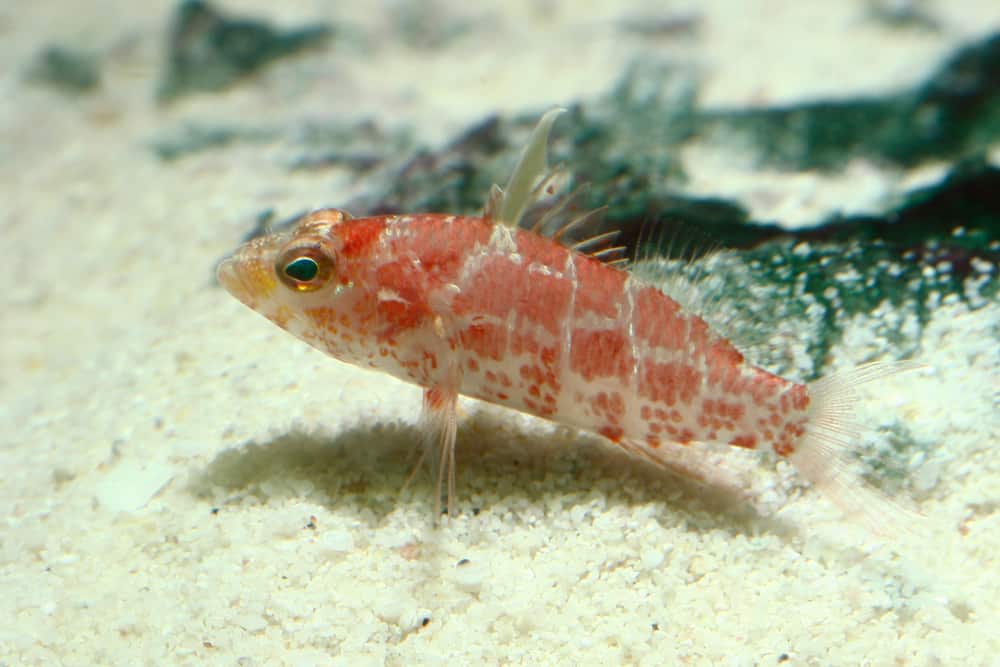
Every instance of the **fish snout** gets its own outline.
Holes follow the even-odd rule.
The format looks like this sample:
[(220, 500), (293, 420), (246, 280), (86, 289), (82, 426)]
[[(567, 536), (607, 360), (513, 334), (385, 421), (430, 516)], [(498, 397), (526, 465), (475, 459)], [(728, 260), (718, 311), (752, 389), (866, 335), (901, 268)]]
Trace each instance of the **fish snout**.
[(246, 278), (243, 263), (238, 256), (234, 255), (223, 260), (218, 266), (216, 272), (218, 281), (229, 293), (245, 305), (253, 308), (257, 299)]

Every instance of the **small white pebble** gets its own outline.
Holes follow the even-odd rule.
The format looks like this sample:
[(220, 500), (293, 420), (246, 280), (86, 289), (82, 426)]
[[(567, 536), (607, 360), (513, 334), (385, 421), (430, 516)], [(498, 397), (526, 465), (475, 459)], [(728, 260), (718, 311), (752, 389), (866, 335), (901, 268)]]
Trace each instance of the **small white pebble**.
[(569, 515), (571, 522), (574, 526), (578, 526), (582, 524), (588, 512), (588, 507), (581, 505), (577, 505), (570, 509)]
[(350, 532), (342, 530), (325, 531), (320, 540), (320, 545), (325, 551), (337, 553), (345, 553), (354, 550), (355, 544), (353, 536)]
[(483, 563), (472, 561), (467, 561), (460, 565), (456, 565), (451, 577), (452, 580), (457, 587), (465, 592), (474, 593), (478, 593), (482, 587), (487, 575), (487, 569)]
[(652, 570), (657, 568), (664, 562), (664, 554), (661, 549), (647, 548), (641, 552), (641, 565), (644, 570)]
[(937, 462), (932, 460), (924, 463), (911, 474), (910, 479), (914, 489), (920, 492), (929, 492), (937, 486), (940, 477), (941, 469), (941, 465)]

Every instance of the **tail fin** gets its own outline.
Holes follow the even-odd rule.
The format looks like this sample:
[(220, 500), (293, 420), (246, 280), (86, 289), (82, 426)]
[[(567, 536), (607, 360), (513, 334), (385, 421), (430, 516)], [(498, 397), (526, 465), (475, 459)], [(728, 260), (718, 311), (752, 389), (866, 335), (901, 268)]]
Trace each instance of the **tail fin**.
[(885, 538), (916, 531), (923, 515), (904, 506), (862, 480), (847, 455), (854, 449), (862, 431), (854, 419), (854, 407), (858, 399), (855, 389), (861, 385), (893, 375), (926, 367), (919, 362), (900, 361), (896, 362), (879, 362), (862, 365), (848, 372), (826, 377), (809, 384), (810, 404), (810, 419), (799, 445), (789, 458), (798, 471), (845, 512), (860, 519), (870, 531)]

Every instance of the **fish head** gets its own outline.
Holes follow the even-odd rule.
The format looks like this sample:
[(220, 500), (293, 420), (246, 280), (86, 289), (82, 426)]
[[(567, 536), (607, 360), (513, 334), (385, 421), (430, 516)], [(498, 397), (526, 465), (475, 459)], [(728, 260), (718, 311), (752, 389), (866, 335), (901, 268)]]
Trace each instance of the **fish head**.
[(347, 319), (363, 315), (358, 308), (366, 299), (355, 287), (356, 281), (350, 274), (352, 261), (345, 255), (342, 228), (352, 217), (347, 213), (336, 209), (321, 209), (304, 216), (289, 229), (252, 239), (242, 245), (218, 266), (217, 275), (222, 286), (241, 302), (289, 332), (317, 347), (329, 348), (326, 342), (332, 329), (347, 324)]

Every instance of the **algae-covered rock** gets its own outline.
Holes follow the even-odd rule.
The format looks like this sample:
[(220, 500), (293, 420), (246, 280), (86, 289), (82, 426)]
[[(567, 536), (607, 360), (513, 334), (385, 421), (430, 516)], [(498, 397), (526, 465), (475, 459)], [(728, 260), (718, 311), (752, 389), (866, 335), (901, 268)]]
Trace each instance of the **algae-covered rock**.
[(100, 69), (98, 59), (88, 52), (66, 47), (54, 45), (43, 49), (29, 67), (27, 74), (29, 80), (36, 83), (47, 85), (67, 93), (79, 94), (91, 92), (100, 86)]
[(902, 166), (912, 166), (928, 159), (956, 159), (975, 153), (1000, 140), (1000, 34), (994, 34), (982, 40), (959, 49), (921, 84), (912, 89), (877, 97), (847, 98), (765, 108), (705, 112), (699, 116), (699, 133), (714, 135), (722, 142), (736, 142), (755, 150), (760, 163), (787, 169), (837, 169), (851, 158), (861, 156)]
[[(925, 82), (911, 90), (880, 97), (828, 100), (761, 109), (707, 110), (696, 108), (697, 82), (688, 75), (673, 69), (634, 67), (611, 93), (598, 101), (575, 104), (555, 125), (552, 150), (553, 158), (569, 165), (577, 181), (589, 183), (588, 206), (609, 206), (608, 219), (616, 225), (655, 218), (692, 208), (683, 191), (685, 176), (680, 156), (683, 144), (694, 139), (720, 142), (756, 156), (759, 163), (790, 170), (836, 169), (857, 156), (906, 167), (930, 159), (962, 160), (987, 152), (1000, 138), (1000, 36), (996, 34), (957, 50)], [(371, 211), (444, 210), (467, 212), (478, 210), (491, 183), (504, 181), (538, 112), (515, 118), (490, 117), (468, 130), (441, 151), (421, 153), (368, 202)], [(707, 222), (746, 224), (738, 202), (731, 202), (725, 215), (706, 215)]]
[(318, 24), (290, 30), (279, 30), (262, 21), (244, 18), (229, 17), (202, 0), (184, 0), (179, 6), (170, 31), (167, 48), (166, 68), (158, 94), (160, 101), (168, 101), (195, 91), (212, 91), (226, 88), (272, 61), (324, 43), (333, 31), (329, 26)]

